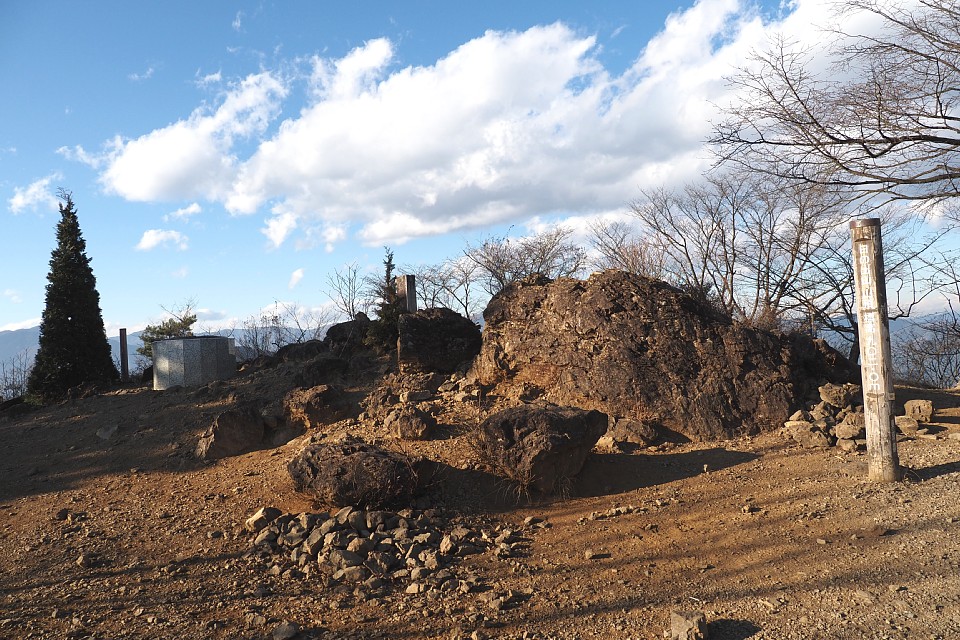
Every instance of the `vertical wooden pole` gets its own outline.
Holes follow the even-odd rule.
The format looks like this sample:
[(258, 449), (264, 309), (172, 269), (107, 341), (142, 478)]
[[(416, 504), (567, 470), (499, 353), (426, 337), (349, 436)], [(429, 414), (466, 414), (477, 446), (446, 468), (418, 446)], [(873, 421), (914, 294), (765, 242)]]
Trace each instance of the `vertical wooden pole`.
[(882, 248), (880, 219), (868, 218), (850, 221), (853, 249), (853, 260), (858, 317), (858, 325), (865, 424), (867, 437), (868, 474), (870, 481), (893, 482), (901, 478), (893, 413), (894, 393), (892, 377), (890, 342)]
[(125, 384), (129, 379), (128, 354), (127, 336), (127, 332), (126, 328), (120, 328), (120, 353), (121, 375), (121, 379)]

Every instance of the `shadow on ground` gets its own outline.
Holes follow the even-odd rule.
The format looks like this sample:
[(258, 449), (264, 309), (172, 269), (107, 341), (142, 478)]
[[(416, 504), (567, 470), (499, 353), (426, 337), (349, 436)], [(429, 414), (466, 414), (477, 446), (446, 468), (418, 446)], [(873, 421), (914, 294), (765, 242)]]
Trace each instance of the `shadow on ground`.
[(707, 471), (715, 471), (746, 463), (761, 457), (757, 454), (729, 450), (717, 447), (671, 454), (595, 454), (588, 458), (572, 492), (578, 497), (591, 497), (628, 492), (637, 489), (671, 482), (695, 476)]

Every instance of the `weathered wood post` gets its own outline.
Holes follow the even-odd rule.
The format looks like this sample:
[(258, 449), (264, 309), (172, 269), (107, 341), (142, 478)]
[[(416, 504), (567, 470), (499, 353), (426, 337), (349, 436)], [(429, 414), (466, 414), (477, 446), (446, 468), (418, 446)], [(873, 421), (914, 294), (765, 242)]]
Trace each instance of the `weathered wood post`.
[(126, 328), (121, 328), (119, 337), (120, 347), (121, 381), (125, 383), (129, 380), (128, 351), (127, 336), (127, 332)]
[(867, 439), (868, 474), (870, 481), (893, 482), (900, 479), (901, 471), (897, 450), (893, 412), (894, 394), (891, 366), (891, 353), (882, 248), (880, 219), (868, 218), (850, 221), (852, 239), (855, 285), (858, 313), (858, 325), (865, 424)]

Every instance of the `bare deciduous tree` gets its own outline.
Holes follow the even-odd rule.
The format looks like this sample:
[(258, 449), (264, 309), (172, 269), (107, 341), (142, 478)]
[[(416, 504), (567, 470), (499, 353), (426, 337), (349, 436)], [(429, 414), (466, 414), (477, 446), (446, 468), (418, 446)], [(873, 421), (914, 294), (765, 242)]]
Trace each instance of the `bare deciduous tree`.
[(597, 222), (590, 225), (591, 241), (594, 254), (590, 264), (597, 270), (614, 269), (658, 279), (665, 279), (665, 256), (661, 247), (644, 237), (633, 227), (623, 221)]
[(7, 361), (0, 363), (0, 401), (23, 396), (27, 393), (27, 384), (33, 359), (29, 349), (24, 349)]
[(480, 304), (481, 300), (477, 293), (477, 278), (480, 268), (475, 262), (463, 256), (446, 260), (440, 268), (443, 275), (443, 287), (447, 297), (448, 307), (459, 312), (468, 319), (475, 319), (481, 312)]
[(272, 309), (264, 309), (258, 314), (252, 315), (242, 322), (240, 328), (233, 331), (239, 349), (246, 357), (253, 358), (274, 353), (283, 346), (321, 338), (333, 318), (333, 310), (326, 308), (306, 308), (296, 303), (276, 301)]
[(893, 336), (893, 347), (894, 365), (897, 376), (905, 382), (942, 388), (953, 388), (960, 380), (960, 325), (956, 316), (952, 310), (948, 313), (940, 314), (919, 322), (915, 325)]
[(514, 282), (535, 274), (540, 274), (549, 278), (570, 277), (582, 271), (586, 263), (586, 251), (570, 239), (573, 231), (560, 226), (522, 238), (513, 239), (506, 236), (489, 238), (479, 246), (468, 246), (463, 255), (479, 268), (481, 285), (491, 297)]
[(448, 259), (437, 265), (406, 266), (404, 271), (415, 275), (418, 298), (425, 308), (440, 307), (449, 308), (471, 319), (480, 313), (479, 300), (476, 294), (478, 273), (480, 269), (476, 262), (463, 256)]
[[(838, 346), (849, 347), (848, 354), (855, 361), (859, 352), (848, 218), (842, 199), (834, 192), (821, 186), (792, 182), (760, 174), (744, 175), (719, 174), (680, 190), (651, 190), (632, 207), (650, 241), (659, 246), (665, 258), (666, 280), (706, 298), (732, 317), (765, 328), (805, 327), (815, 332), (826, 328)], [(891, 319), (908, 316), (918, 303), (953, 281), (947, 267), (954, 258), (938, 249), (947, 229), (923, 233), (922, 222), (906, 210), (889, 207), (881, 211), (884, 229), (885, 267)]]
[(844, 0), (835, 4), (840, 17), (861, 11), (881, 19), (882, 28), (877, 34), (834, 33), (833, 65), (823, 73), (816, 72), (814, 54), (779, 39), (731, 78), (740, 98), (727, 112), (727, 118), (716, 127), (713, 139), (722, 160), (796, 181), (844, 188), (852, 198), (883, 203), (892, 199), (939, 201), (960, 195), (960, 18), (960, 7), (952, 0), (919, 0), (911, 3), (874, 0)]
[[(941, 248), (941, 243), (948, 230), (923, 232), (923, 223), (907, 211), (887, 208), (880, 215), (883, 230), (884, 264), (889, 319), (896, 320), (909, 317), (921, 302), (950, 286), (955, 279), (951, 267), (956, 258), (954, 254)], [(854, 280), (849, 231), (845, 223), (833, 233), (825, 235), (808, 262), (806, 271), (798, 280), (796, 298), (801, 301), (809, 323), (816, 328), (824, 329), (848, 347), (848, 357), (856, 363), (859, 355), (859, 337), (854, 292)]]
[(732, 317), (761, 326), (773, 327), (803, 304), (796, 294), (816, 251), (846, 220), (836, 203), (825, 190), (747, 175), (717, 174), (678, 190), (659, 189), (645, 192), (644, 198), (632, 204), (632, 212), (641, 222), (649, 241), (662, 255), (664, 279), (709, 299)]
[(371, 304), (365, 292), (366, 288), (365, 280), (360, 271), (359, 265), (354, 262), (344, 266), (342, 270), (338, 269), (332, 274), (327, 277), (328, 288), (327, 293), (337, 310), (343, 313), (348, 319), (352, 319), (360, 312), (366, 312)]

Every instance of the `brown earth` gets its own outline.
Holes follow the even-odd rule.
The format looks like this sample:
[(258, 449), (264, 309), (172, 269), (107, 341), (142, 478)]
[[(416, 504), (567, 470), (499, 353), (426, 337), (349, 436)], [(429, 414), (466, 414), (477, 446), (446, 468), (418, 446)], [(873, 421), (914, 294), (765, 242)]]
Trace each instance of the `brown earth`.
[[(674, 608), (705, 612), (711, 639), (910, 638), (960, 638), (960, 442), (946, 436), (960, 431), (960, 393), (908, 389), (903, 397), (930, 397), (939, 411), (926, 436), (900, 442), (901, 461), (909, 468), (905, 482), (883, 486), (866, 481), (865, 454), (801, 449), (782, 432), (712, 443), (667, 444), (626, 453), (594, 452), (567, 497), (531, 499), (485, 472), (471, 443), (471, 429), (489, 408), (475, 405), (446, 406), (438, 435), (425, 442), (400, 442), (355, 420), (338, 423), (327, 435), (346, 431), (408, 453), (418, 453), (449, 465), (433, 486), (430, 507), (479, 531), (514, 530), (519, 551), (504, 559), (489, 551), (464, 558), (462, 570), (475, 572), (483, 587), (467, 593), (405, 593), (403, 588), (372, 593), (315, 579), (270, 575), (262, 557), (253, 553), (243, 520), (263, 505), (294, 513), (318, 510), (307, 498), (294, 492), (285, 465), (304, 440), (207, 464), (194, 458), (196, 442), (215, 416), (241, 395), (264, 391), (269, 378), (252, 374), (197, 390), (152, 391), (133, 387), (0, 420), (0, 638), (282, 638), (295, 622), (302, 638), (662, 638)], [(508, 595), (506, 606), (490, 606), (490, 593)]]

